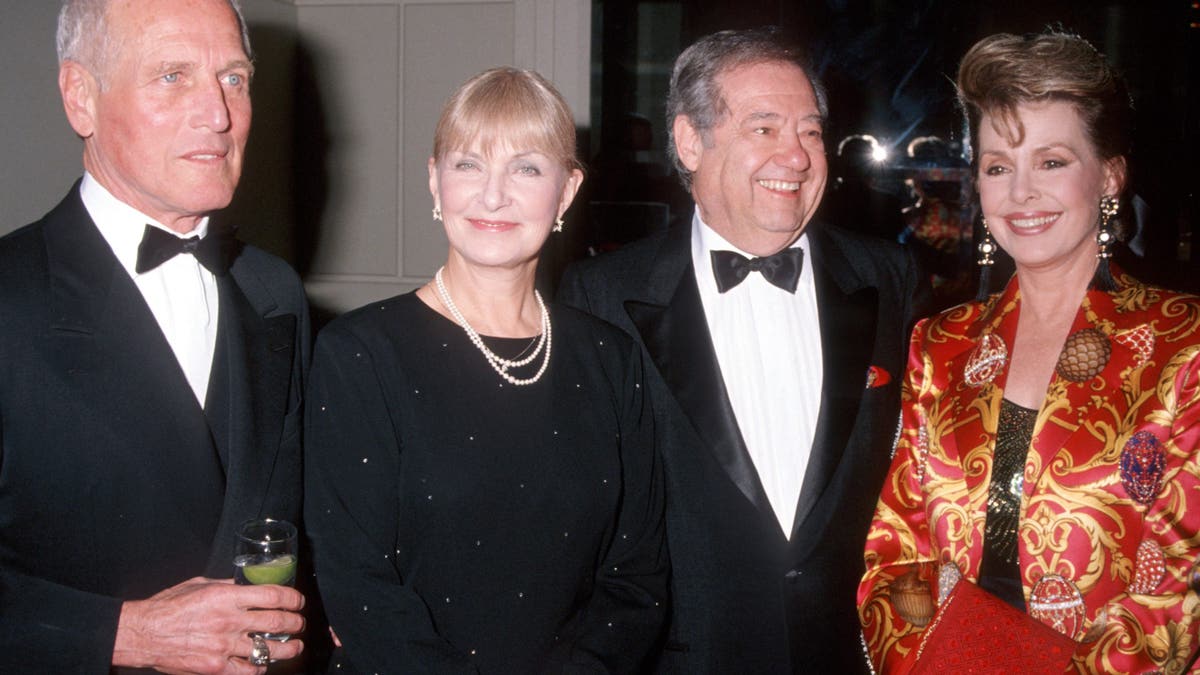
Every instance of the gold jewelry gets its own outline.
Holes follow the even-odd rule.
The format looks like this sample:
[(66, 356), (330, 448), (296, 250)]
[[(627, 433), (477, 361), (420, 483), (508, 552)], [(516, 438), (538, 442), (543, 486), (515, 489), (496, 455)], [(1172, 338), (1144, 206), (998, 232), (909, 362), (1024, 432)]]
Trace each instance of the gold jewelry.
[(980, 266), (990, 266), (994, 264), (994, 260), (992, 256), (997, 248), (985, 218), (981, 218), (981, 222), (983, 227), (983, 238), (978, 245), (977, 249), (980, 255), (976, 262)]
[(997, 246), (991, 234), (985, 218), (980, 218), (983, 229), (983, 236), (977, 247), (979, 254), (977, 261), (979, 272), (979, 279), (976, 300), (981, 302), (989, 296), (991, 270), (994, 263), (993, 254), (997, 251)]
[(1097, 254), (1098, 262), (1093, 278), (1091, 288), (1108, 292), (1115, 291), (1117, 287), (1109, 266), (1109, 261), (1112, 256), (1111, 246), (1115, 243), (1116, 237), (1111, 225), (1111, 220), (1117, 215), (1120, 205), (1116, 195), (1103, 195), (1099, 201), (1100, 222), (1096, 237), (1098, 248)]
[(1099, 248), (1098, 257), (1104, 259), (1111, 258), (1112, 254), (1110, 248), (1111, 244), (1115, 241), (1115, 236), (1111, 228), (1110, 221), (1119, 211), (1119, 202), (1115, 196), (1105, 195), (1100, 200), (1099, 208), (1101, 216), (1100, 225), (1096, 237)]

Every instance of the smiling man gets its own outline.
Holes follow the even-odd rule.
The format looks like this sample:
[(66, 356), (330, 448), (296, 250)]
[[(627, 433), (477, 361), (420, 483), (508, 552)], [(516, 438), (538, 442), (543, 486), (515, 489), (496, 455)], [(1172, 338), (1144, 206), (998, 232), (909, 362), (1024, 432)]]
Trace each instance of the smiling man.
[(67, 0), (58, 20), (59, 86), (68, 121), (82, 141), (84, 175), (62, 202), (39, 221), (0, 239), (0, 564), (0, 673), (94, 673), (149, 668), (170, 672), (262, 673), (270, 659), (289, 660), (304, 648), (300, 640), (267, 644), (252, 631), (294, 633), (302, 630), (304, 597), (292, 588), (232, 584), (235, 528), (250, 517), (298, 519), (300, 503), (299, 411), (303, 369), (308, 353), (308, 314), (299, 280), (286, 264), (210, 225), (209, 215), (229, 204), (239, 179), (251, 120), (250, 81), (253, 71), (244, 19), (231, 0)]
[(918, 273), (900, 247), (813, 221), (829, 174), (821, 131), (827, 114), (824, 94), (798, 48), (772, 28), (714, 33), (686, 49), (676, 61), (667, 108), (675, 163), (697, 206), (690, 226), (662, 234), (567, 270), (561, 299), (621, 326), (641, 342), (655, 367), (649, 378), (667, 484), (667, 531), (672, 564), (672, 608), (658, 671), (688, 673), (851, 673), (864, 670), (855, 599), (865, 537), (889, 458), (899, 410), (899, 383), (909, 327), (920, 306)]

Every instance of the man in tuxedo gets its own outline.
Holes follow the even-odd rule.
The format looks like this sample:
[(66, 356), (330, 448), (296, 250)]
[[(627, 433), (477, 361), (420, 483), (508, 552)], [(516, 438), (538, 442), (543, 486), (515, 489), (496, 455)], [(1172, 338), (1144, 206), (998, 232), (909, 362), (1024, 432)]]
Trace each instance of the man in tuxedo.
[(673, 571), (671, 619), (657, 670), (684, 673), (850, 673), (865, 670), (855, 606), (864, 542), (896, 432), (907, 331), (920, 303), (919, 277), (910, 259), (898, 246), (813, 221), (828, 174), (822, 128), (826, 115), (825, 96), (798, 51), (773, 28), (713, 33), (685, 50), (675, 64), (668, 103), (673, 158), (697, 206), (690, 227), (669, 231), (567, 269), (560, 298), (621, 326), (642, 343), (655, 368), (648, 377), (667, 486), (667, 531)]
[(300, 281), (285, 263), (257, 249), (240, 246), (209, 222), (208, 215), (228, 204), (238, 181), (251, 117), (249, 86), (253, 69), (244, 19), (231, 0), (67, 0), (58, 21), (59, 85), (69, 123), (82, 140), (84, 175), (62, 202), (39, 221), (0, 239), (0, 600), (0, 673), (93, 673), (148, 667), (167, 672), (262, 673), (270, 659), (291, 660), (304, 648), (300, 640), (267, 643), (249, 636), (252, 631), (295, 633), (303, 629), (303, 595), (288, 587), (233, 585), (235, 528), (248, 518), (269, 517), (296, 520), (300, 512), (299, 410), (310, 328)]

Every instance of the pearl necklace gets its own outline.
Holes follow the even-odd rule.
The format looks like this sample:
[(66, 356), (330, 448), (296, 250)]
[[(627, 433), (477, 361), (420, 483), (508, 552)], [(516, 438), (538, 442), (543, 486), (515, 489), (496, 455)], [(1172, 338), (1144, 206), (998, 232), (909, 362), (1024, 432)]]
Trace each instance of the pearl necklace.
[[(435, 275), (436, 289), (441, 300), (454, 319), (467, 334), (470, 340), (481, 352), (489, 364), (500, 376), (513, 385), (522, 386), (537, 382), (548, 367), (551, 352), (552, 338), (550, 318), (540, 293), (535, 290), (534, 294), (540, 309), (542, 333), (533, 352), (523, 359), (517, 360), (504, 359), (493, 352), (487, 347), (478, 333), (468, 322), (451, 298), (442, 277), (443, 267)], [(529, 365), (544, 349), (544, 358), (537, 372), (529, 378), (525, 379), (516, 378), (508, 373), (509, 369)]]

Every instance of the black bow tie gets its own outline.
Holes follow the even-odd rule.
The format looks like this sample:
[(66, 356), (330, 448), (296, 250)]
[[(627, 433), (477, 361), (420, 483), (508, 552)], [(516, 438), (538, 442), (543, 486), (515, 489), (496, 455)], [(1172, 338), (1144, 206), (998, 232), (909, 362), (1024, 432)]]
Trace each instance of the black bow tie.
[(803, 257), (803, 249), (796, 247), (784, 249), (769, 256), (749, 258), (732, 251), (712, 250), (711, 255), (712, 265), (719, 293), (724, 293), (742, 282), (750, 272), (757, 271), (770, 283), (793, 294), (797, 287), (802, 267)]
[(228, 253), (233, 240), (227, 233), (211, 230), (205, 238), (195, 237), (181, 238), (155, 227), (147, 225), (139, 247), (135, 271), (140, 274), (154, 269), (179, 254), (190, 253), (206, 268), (214, 274), (220, 276), (226, 272), (227, 268)]

